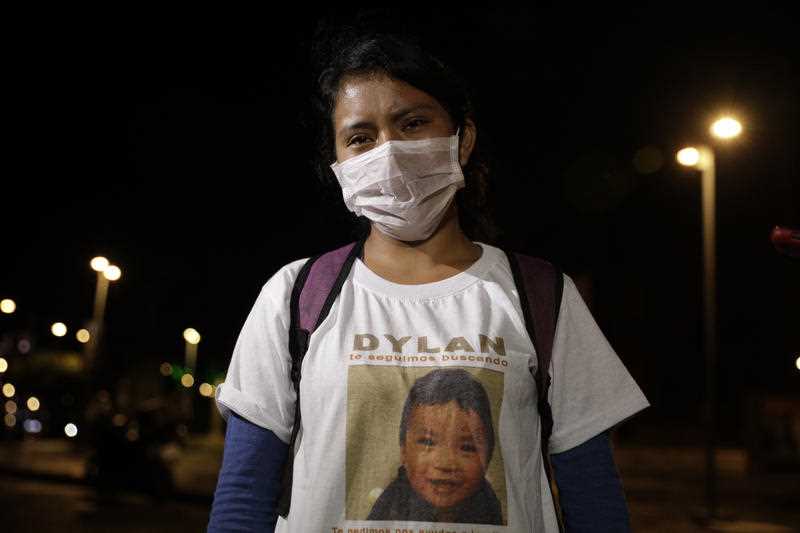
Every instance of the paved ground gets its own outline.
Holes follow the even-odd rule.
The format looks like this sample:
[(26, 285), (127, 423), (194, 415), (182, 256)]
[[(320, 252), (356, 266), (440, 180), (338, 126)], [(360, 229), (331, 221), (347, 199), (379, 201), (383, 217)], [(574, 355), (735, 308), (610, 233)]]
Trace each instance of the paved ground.
[[(222, 439), (195, 437), (173, 465), (179, 499), (157, 505), (143, 496), (128, 495), (111, 506), (97, 506), (89, 488), (83, 484), (83, 457), (64, 439), (42, 440), (0, 444), (0, 523), (2, 532), (51, 532), (204, 531), (221, 458)], [(631, 512), (633, 531), (675, 533), (713, 531), (772, 532), (800, 531), (800, 476), (798, 472), (753, 476), (747, 474), (747, 454), (741, 449), (723, 449), (716, 455), (719, 466), (720, 515), (736, 522), (709, 527), (703, 527), (698, 519), (706, 514), (704, 455), (703, 448), (686, 446), (682, 447), (616, 447), (615, 451)]]
[(30, 532), (45, 533), (56, 532), (79, 533), (190, 532), (194, 533), (205, 531), (209, 512), (204, 506), (173, 502), (166, 502), (160, 505), (153, 505), (152, 501), (143, 496), (128, 495), (111, 504), (97, 505), (91, 489), (86, 486), (16, 478), (2, 476), (0, 482), (0, 531), (11, 533), (26, 533)]

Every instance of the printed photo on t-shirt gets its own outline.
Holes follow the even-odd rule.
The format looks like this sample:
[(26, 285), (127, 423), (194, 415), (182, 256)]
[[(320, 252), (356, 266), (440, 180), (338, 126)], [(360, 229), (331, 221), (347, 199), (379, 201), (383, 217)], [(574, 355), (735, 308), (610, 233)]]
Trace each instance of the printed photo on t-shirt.
[(506, 493), (502, 454), (496, 432), (503, 394), (503, 373), (486, 368), (450, 366), (444, 367), (355, 364), (350, 366), (348, 376), (347, 457), (346, 519), (354, 520), (411, 521), (506, 525)]

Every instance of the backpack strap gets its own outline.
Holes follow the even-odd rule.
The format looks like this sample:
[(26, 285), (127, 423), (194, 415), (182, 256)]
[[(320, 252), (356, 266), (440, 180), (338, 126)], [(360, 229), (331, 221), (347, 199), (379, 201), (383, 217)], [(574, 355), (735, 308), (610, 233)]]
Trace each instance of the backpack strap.
[(303, 359), (307, 350), (310, 336), (325, 319), (338, 295), (356, 257), (361, 257), (365, 237), (337, 249), (311, 257), (301, 268), (294, 283), (290, 300), (289, 350), (292, 357), (291, 377), (296, 393), (295, 417), (287, 457), (282, 470), (281, 489), (276, 508), (277, 514), (286, 519), (289, 513), (293, 475), (294, 448), (300, 426), (300, 371)]
[[(535, 349), (537, 357), (537, 370), (533, 375), (537, 388), (538, 401), (537, 405), (542, 425), (541, 438), (541, 448), (546, 475), (552, 490), (552, 468), (549, 456), (549, 439), (552, 432), (553, 422), (552, 411), (548, 399), (548, 394), (551, 378), (549, 371), (563, 290), (563, 272), (558, 266), (545, 260), (519, 253), (504, 250), (507, 255), (518, 293), (526, 327)], [(560, 532), (564, 531), (563, 517), (557, 499), (553, 497)]]

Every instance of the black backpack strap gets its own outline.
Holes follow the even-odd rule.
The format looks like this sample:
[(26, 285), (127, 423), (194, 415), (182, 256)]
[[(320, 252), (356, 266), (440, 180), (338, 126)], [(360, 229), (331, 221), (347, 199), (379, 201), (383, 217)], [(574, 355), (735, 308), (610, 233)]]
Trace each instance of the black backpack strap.
[[(537, 356), (537, 370), (533, 376), (537, 387), (537, 405), (541, 421), (541, 449), (545, 471), (552, 490), (552, 468), (549, 456), (549, 440), (554, 422), (551, 407), (548, 400), (548, 394), (551, 378), (549, 371), (563, 290), (563, 272), (558, 266), (545, 260), (519, 253), (506, 251), (518, 293), (527, 331), (533, 343)], [(564, 531), (563, 517), (558, 502), (554, 496), (553, 500), (560, 532)]]
[(281, 490), (276, 507), (277, 514), (286, 519), (290, 509), (293, 472), (294, 450), (298, 432), (301, 425), (300, 394), (300, 372), (303, 359), (308, 348), (308, 342), (311, 335), (327, 316), (349, 273), (355, 258), (360, 256), (365, 237), (337, 249), (311, 257), (301, 268), (294, 283), (290, 300), (289, 350), (292, 357), (291, 377), (296, 393), (295, 417), (286, 460), (283, 467), (281, 479)]

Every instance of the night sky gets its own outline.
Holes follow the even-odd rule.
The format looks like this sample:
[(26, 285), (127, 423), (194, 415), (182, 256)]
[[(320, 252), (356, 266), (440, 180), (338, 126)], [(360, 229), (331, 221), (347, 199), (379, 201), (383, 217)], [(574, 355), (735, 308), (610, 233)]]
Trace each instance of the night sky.
[[(648, 417), (696, 419), (706, 377), (702, 338), (702, 246), (699, 173), (678, 166), (673, 154), (688, 142), (712, 142), (717, 150), (719, 376), (727, 433), (735, 437), (742, 396), (751, 389), (780, 393), (798, 389), (800, 265), (773, 251), (768, 234), (774, 225), (800, 227), (798, 20), (779, 7), (731, 11), (732, 3), (700, 8), (695, 4), (656, 3), (634, 9), (568, 6), (556, 8), (398, 10), (387, 17), (414, 28), (475, 87), (479, 135), (492, 140), (497, 164), (494, 173), (498, 217), (510, 248), (558, 262), (568, 274), (592, 278), (591, 307), (599, 324), (652, 403)], [(95, 277), (88, 260), (102, 254), (122, 268), (122, 279), (111, 287), (107, 306), (107, 344), (120, 373), (135, 363), (183, 360), (183, 329), (194, 326), (204, 337), (199, 349), (200, 373), (224, 372), (241, 327), (263, 284), (281, 265), (351, 242), (344, 202), (321, 194), (311, 170), (312, 136), (297, 120), (309, 96), (308, 42), (320, 12), (300, 9), (283, 13), (239, 12), (118, 16), (98, 25), (93, 18), (19, 20), (14, 50), (4, 61), (6, 162), (1, 191), (3, 218), (0, 298), (13, 298), (19, 307), (15, 316), (0, 315), (0, 332), (28, 328), (41, 348), (78, 349), (73, 333), (91, 315)], [(730, 142), (712, 141), (706, 131), (712, 119), (727, 110), (743, 121), (744, 135)], [(633, 166), (637, 151), (648, 146), (663, 154), (663, 165), (644, 175)], [(52, 321), (66, 322), (71, 335), (57, 340), (47, 331)], [(346, 21), (353, 12), (333, 11), (329, 15)]]

